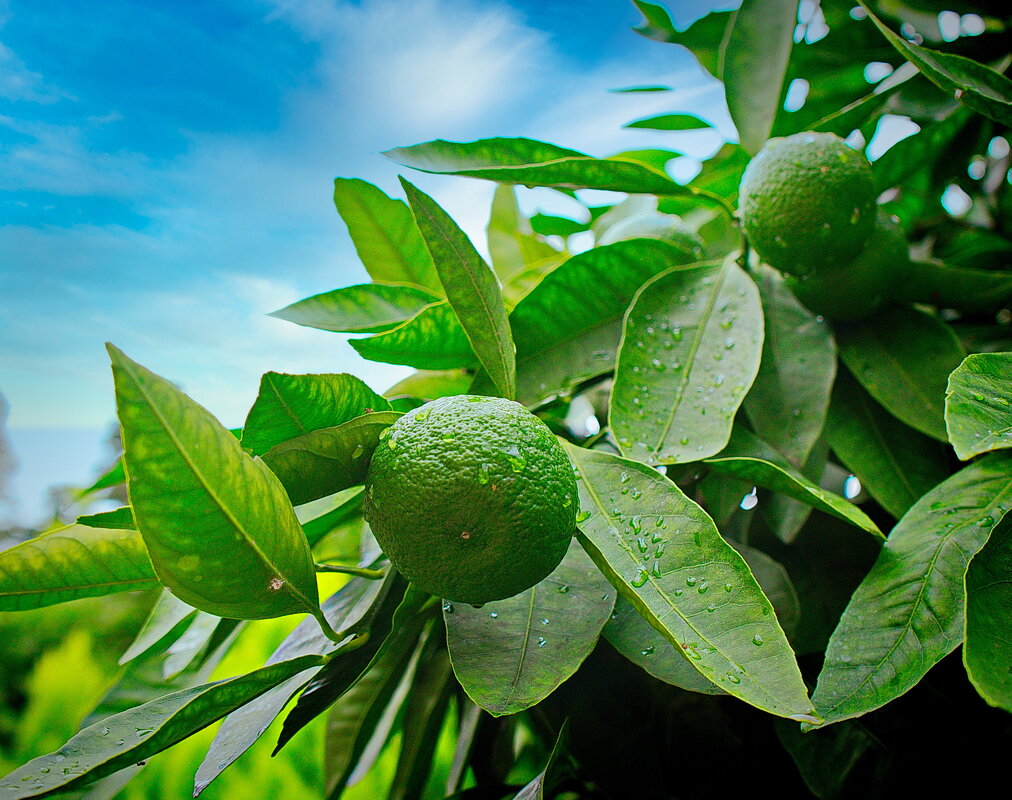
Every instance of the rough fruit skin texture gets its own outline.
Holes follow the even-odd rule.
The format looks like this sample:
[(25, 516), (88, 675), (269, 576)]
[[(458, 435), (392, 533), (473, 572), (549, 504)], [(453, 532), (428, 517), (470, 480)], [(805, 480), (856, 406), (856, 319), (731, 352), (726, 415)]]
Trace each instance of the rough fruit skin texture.
[(743, 175), (739, 191), (739, 210), (743, 228), (750, 242), (763, 261), (784, 272), (802, 274), (810, 269), (842, 266), (852, 261), (862, 250), (875, 223), (875, 188), (871, 167), (864, 155), (847, 146), (838, 136), (828, 133), (804, 132), (787, 137), (771, 139), (748, 165)]
[(881, 211), (866, 246), (853, 262), (842, 267), (813, 269), (809, 274), (798, 276), (788, 275), (785, 282), (795, 295), (809, 310), (830, 320), (849, 321), (861, 319), (871, 314), (888, 300), (896, 277), (902, 275), (908, 259), (908, 245), (904, 234), (895, 221)]
[(367, 473), (364, 506), (365, 516), (379, 544), (391, 563), (417, 586), (444, 599), (476, 605), (516, 595), (545, 578), (561, 562), (575, 533), (578, 494), (575, 476), (569, 459), (547, 426), (520, 404), (498, 398), (464, 395), (437, 399), (405, 414), (386, 430), (374, 453)]

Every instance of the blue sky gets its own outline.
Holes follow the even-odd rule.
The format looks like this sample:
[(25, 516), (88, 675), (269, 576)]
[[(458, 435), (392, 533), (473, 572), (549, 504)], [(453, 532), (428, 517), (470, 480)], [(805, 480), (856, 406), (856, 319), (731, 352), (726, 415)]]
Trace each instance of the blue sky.
[[(85, 481), (115, 411), (104, 341), (111, 340), (139, 362), (175, 381), (228, 425), (240, 425), (263, 372), (354, 372), (382, 391), (406, 371), (361, 360), (341, 336), (304, 329), (264, 315), (299, 298), (367, 279), (330, 199), (333, 176), (361, 177), (397, 193), (397, 167), (378, 154), (380, 150), (437, 138), (465, 140), (498, 135), (526, 135), (601, 155), (631, 147), (667, 145), (701, 156), (713, 151), (721, 139), (710, 131), (673, 135), (620, 128), (623, 122), (652, 113), (686, 110), (711, 118), (730, 136), (720, 90), (682, 49), (649, 41), (630, 31), (640, 15), (628, 0), (215, 0), (0, 0), (0, 390), (10, 403), (9, 423), (22, 467), (21, 492), (37, 495), (40, 481)], [(411, 179), (438, 198), (482, 248), (491, 184), (415, 174)], [(674, 0), (668, 5), (682, 26), (719, 3), (715, 0)], [(680, 88), (676, 93), (608, 94), (607, 88), (658, 82)], [(568, 210), (555, 193), (524, 191), (524, 206)], [(73, 452), (54, 453), (55, 428), (74, 432)], [(24, 497), (22, 515), (34, 508), (32, 497)]]

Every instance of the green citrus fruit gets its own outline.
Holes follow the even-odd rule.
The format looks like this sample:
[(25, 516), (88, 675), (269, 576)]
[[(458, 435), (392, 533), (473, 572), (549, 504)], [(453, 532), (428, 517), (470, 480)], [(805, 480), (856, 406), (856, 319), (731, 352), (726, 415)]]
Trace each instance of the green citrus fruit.
[(464, 395), (437, 399), (407, 413), (388, 428), (374, 452), (367, 474), (364, 508), (366, 518), (382, 550), (399, 571), (422, 589), (448, 600), (477, 604), (513, 596), (545, 578), (563, 560), (575, 531), (578, 496), (574, 472), (565, 453), (547, 426), (522, 405), (505, 399)]
[(702, 242), (699, 237), (687, 229), (679, 218), (673, 215), (655, 212), (630, 217), (608, 228), (597, 243), (603, 245), (635, 238), (654, 238), (671, 242), (691, 254), (701, 258), (703, 253)]
[(750, 242), (762, 260), (784, 272), (803, 273), (810, 268), (842, 266), (852, 261), (861, 251), (874, 226), (876, 197), (872, 169), (866, 158), (834, 134), (806, 132), (783, 138), (772, 138), (747, 166), (740, 183), (739, 208), (743, 228)]
[(864, 318), (879, 308), (889, 297), (893, 283), (903, 272), (908, 259), (908, 246), (905, 236), (894, 220), (881, 211), (866, 246), (851, 263), (840, 267), (818, 267), (801, 276), (787, 275), (786, 282), (795, 295), (809, 310), (828, 319), (844, 321)]

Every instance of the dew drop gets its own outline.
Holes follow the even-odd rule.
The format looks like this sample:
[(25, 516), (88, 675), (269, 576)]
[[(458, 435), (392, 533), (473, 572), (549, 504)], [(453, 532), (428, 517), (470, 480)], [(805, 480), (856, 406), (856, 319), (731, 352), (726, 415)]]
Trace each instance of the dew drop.
[(725, 674), (725, 678), (728, 682), (736, 685), (741, 683), (741, 677), (729, 672)]
[(764, 645), (764, 638), (758, 633), (753, 636), (752, 641), (754, 645), (759, 646)]
[(649, 645), (640, 651), (641, 655), (646, 656), (653, 654), (654, 650), (655, 649), (653, 645)]
[(353, 450), (351, 456), (354, 459), (361, 458), (365, 451), (365, 447), (361, 444), (357, 444)]
[(452, 603), (448, 602), (444, 602), (442, 608), (443, 611), (448, 614), (454, 612), (454, 607)]
[(505, 452), (513, 472), (518, 473), (522, 472), (526, 466), (527, 462), (525, 457), (523, 457), (517, 445), (513, 443)]
[(493, 611), (489, 613), (489, 617), (492, 619), (497, 619), (498, 617), (498, 613)]
[(587, 520), (591, 515), (590, 511), (582, 510), (576, 515), (576, 522), (581, 523)]
[(708, 580), (703, 580), (699, 585), (697, 589), (698, 593), (703, 594), (707, 592), (710, 587)]
[(649, 577), (648, 571), (641, 566), (638, 570), (636, 575), (630, 583), (635, 588), (640, 588), (646, 583)]
[(415, 422), (424, 422), (429, 416), (431, 409), (423, 408), (416, 412), (414, 419)]
[(537, 647), (541, 648), (545, 647), (546, 643), (546, 641), (544, 637), (539, 636), (536, 643)]
[(567, 594), (570, 590), (570, 586), (568, 585), (563, 585), (558, 588), (558, 592), (562, 594)]
[(483, 463), (479, 466), (478, 475), (478, 483), (484, 485), (490, 481), (490, 472), (488, 464)]

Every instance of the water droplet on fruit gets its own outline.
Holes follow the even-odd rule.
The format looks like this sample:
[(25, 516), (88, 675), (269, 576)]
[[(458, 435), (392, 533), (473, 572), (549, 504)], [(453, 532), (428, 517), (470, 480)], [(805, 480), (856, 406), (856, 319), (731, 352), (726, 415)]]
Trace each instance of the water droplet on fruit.
[(477, 477), (479, 484), (485, 485), (490, 481), (490, 473), (488, 464), (482, 463), (479, 467)]

